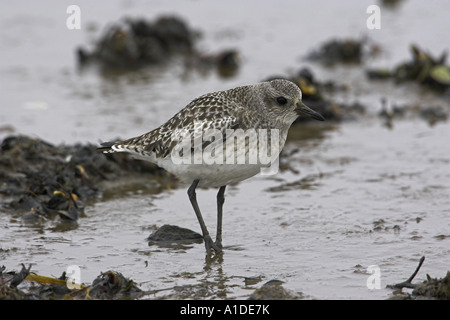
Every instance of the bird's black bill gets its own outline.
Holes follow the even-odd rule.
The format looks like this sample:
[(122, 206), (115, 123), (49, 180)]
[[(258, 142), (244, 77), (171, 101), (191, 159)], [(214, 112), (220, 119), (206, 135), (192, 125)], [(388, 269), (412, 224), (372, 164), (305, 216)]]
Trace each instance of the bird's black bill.
[(302, 103), (298, 103), (297, 106), (296, 110), (298, 115), (301, 116), (306, 116), (315, 119), (315, 120), (324, 121), (325, 119), (321, 114), (313, 110), (304, 104)]

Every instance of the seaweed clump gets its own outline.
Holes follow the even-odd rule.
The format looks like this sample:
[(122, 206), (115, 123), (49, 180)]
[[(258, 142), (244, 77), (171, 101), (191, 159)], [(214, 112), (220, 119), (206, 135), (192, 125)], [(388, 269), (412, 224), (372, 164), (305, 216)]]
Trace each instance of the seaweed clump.
[(135, 160), (125, 154), (113, 154), (105, 155), (97, 151), (97, 146), (89, 144), (84, 145), (80, 144), (56, 146), (42, 140), (23, 136), (9, 136), (0, 143), (0, 194), (6, 195), (5, 199), (11, 200), (4, 205), (5, 209), (24, 214), (23, 218), (28, 221), (50, 218), (58, 216), (67, 221), (76, 221), (83, 213), (86, 201), (92, 200), (101, 194), (100, 182), (125, 176), (133, 173), (156, 175), (165, 171), (152, 164), (143, 161)]
[(26, 268), (23, 264), (20, 272), (12, 271), (5, 272), (5, 266), (0, 268), (0, 300), (88, 300), (135, 299), (140, 297), (146, 293), (139, 288), (133, 280), (127, 278), (118, 272), (112, 271), (102, 272), (90, 285), (78, 284), (75, 285), (65, 272), (58, 278), (49, 277), (36, 274), (30, 271), (31, 267)]
[[(413, 284), (412, 281), (419, 271), (425, 260), (424, 255), (420, 260), (418, 265), (412, 275), (405, 281), (392, 285), (387, 285), (387, 288), (395, 289), (394, 296), (389, 299), (407, 300), (405, 299), (427, 299), (450, 300), (450, 271), (448, 271), (445, 277), (440, 279), (432, 278), (427, 274), (427, 280), (420, 284)], [(402, 292), (402, 288), (409, 288), (413, 289), (411, 294)]]
[(437, 299), (444, 300), (450, 300), (450, 271), (448, 271), (445, 277), (439, 279), (437, 278), (431, 278), (427, 273), (427, 279), (422, 283), (417, 285), (414, 289), (412, 293), (413, 296), (420, 296)]
[(327, 65), (333, 65), (338, 63), (351, 64), (359, 64), (367, 57), (374, 56), (380, 51), (378, 46), (374, 44), (369, 46), (367, 39), (353, 39), (350, 38), (346, 39), (332, 39), (326, 42), (318, 49), (308, 54), (306, 59), (323, 63)]
[(200, 33), (192, 28), (181, 18), (174, 16), (162, 16), (153, 21), (142, 18), (135, 18), (127, 17), (109, 25), (97, 41), (93, 49), (89, 51), (81, 46), (76, 51), (79, 65), (81, 69), (94, 65), (99, 67), (102, 72), (123, 72), (137, 70), (146, 66), (167, 64), (173, 57), (181, 57), (185, 58), (186, 70), (194, 69), (202, 72), (215, 69), (221, 77), (230, 77), (235, 75), (239, 68), (240, 61), (238, 52), (234, 49), (228, 49), (212, 54), (205, 54), (200, 52), (196, 45), (196, 41), (199, 37)]
[(94, 62), (102, 64), (105, 68), (129, 69), (138, 68), (144, 65), (151, 64), (159, 64), (167, 61), (169, 57), (178, 54), (189, 54), (193, 52), (195, 39), (197, 35), (182, 19), (176, 17), (168, 16), (159, 18), (154, 22), (150, 22), (144, 19), (138, 18), (139, 19), (126, 18), (119, 22), (111, 24), (105, 31), (102, 37), (98, 40), (94, 49), (90, 52), (83, 48), (77, 49), (78, 60), (81, 66)]
[(394, 79), (396, 83), (415, 82), (439, 92), (445, 92), (450, 93), (450, 67), (446, 64), (447, 52), (442, 53), (439, 57), (435, 57), (430, 54), (416, 45), (412, 44), (410, 48), (412, 59), (408, 61), (399, 64), (391, 70), (379, 68), (367, 70), (366, 74), (369, 79), (373, 80)]

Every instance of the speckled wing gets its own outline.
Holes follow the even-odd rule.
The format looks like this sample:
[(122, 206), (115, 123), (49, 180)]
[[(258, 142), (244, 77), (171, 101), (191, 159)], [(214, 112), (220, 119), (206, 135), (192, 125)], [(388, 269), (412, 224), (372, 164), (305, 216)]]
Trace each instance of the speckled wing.
[[(184, 134), (188, 133), (193, 140), (196, 132), (212, 129), (220, 131), (224, 137), (227, 129), (245, 129), (249, 128), (245, 116), (245, 109), (232, 100), (228, 100), (222, 92), (204, 95), (194, 100), (164, 124), (152, 131), (137, 137), (113, 143), (104, 143), (100, 149), (105, 153), (120, 152), (130, 152), (144, 157), (154, 155), (158, 158), (163, 158), (169, 155), (171, 151), (180, 140), (180, 134)], [(204, 148), (209, 142), (201, 143)]]

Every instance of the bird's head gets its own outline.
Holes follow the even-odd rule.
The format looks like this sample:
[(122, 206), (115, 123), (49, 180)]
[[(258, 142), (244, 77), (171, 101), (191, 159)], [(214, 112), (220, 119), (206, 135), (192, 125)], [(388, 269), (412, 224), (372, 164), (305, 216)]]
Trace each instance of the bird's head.
[(319, 113), (306, 106), (302, 101), (302, 93), (299, 87), (291, 81), (283, 79), (276, 79), (266, 82), (260, 83), (261, 88), (259, 88), (259, 95), (262, 100), (263, 110), (271, 119), (290, 125), (299, 117), (309, 117), (317, 120), (324, 121), (324, 117)]

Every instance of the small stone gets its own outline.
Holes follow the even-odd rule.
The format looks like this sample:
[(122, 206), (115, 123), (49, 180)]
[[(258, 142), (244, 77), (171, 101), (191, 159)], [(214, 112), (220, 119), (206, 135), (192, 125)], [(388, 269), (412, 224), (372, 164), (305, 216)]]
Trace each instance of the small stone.
[(202, 242), (204, 238), (200, 234), (193, 231), (189, 229), (183, 228), (173, 225), (164, 225), (158, 229), (151, 234), (146, 240), (148, 241), (159, 242)]

